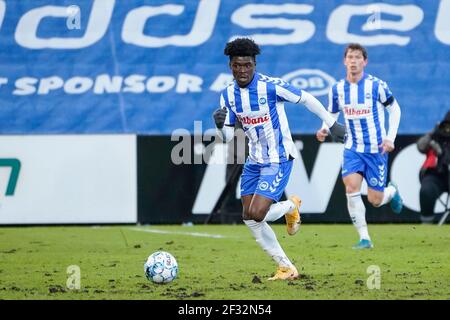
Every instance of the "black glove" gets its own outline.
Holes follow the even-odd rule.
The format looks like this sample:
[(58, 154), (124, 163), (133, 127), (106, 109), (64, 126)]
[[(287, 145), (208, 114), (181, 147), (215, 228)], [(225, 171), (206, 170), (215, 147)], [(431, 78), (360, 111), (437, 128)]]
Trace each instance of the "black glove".
[(340, 124), (336, 121), (329, 129), (333, 140), (334, 141), (343, 143), (345, 138), (345, 135), (346, 131), (345, 126)]
[(215, 124), (218, 129), (222, 129), (223, 128), (227, 113), (227, 111), (226, 107), (224, 108), (218, 108), (218, 109), (214, 111), (213, 116), (215, 123)]

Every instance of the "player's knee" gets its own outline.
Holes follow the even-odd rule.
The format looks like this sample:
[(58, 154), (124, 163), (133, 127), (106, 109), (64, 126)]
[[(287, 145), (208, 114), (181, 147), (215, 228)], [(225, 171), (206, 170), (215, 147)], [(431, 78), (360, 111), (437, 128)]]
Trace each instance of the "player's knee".
[(243, 208), (243, 212), (242, 214), (243, 220), (253, 220), (257, 221), (254, 218), (254, 214), (253, 210), (249, 207), (247, 208)]
[(244, 207), (242, 212), (242, 216), (243, 220), (251, 220), (253, 219), (250, 214), (249, 211), (249, 209)]
[(265, 219), (263, 218), (265, 217), (257, 216), (252, 219), (257, 222), (261, 222)]
[(349, 184), (345, 186), (346, 189), (346, 193), (349, 194), (355, 193), (360, 191), (359, 187), (355, 185), (354, 185)]
[(369, 203), (375, 207), (380, 207), (382, 202), (383, 198), (382, 196), (374, 195), (369, 193), (368, 195), (368, 199)]
[(247, 214), (250, 219), (256, 221), (256, 222), (260, 222), (263, 221), (267, 212), (262, 208), (252, 207), (252, 206), (248, 209), (248, 213)]

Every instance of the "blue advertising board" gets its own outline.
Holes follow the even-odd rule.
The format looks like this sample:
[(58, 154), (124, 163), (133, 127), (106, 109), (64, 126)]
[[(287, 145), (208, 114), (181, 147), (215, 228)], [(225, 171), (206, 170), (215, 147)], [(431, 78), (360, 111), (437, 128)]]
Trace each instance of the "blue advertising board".
[[(343, 51), (348, 42), (358, 42), (367, 47), (369, 55), (368, 72), (387, 82), (402, 108), (402, 117), (399, 134), (413, 134), (427, 132), (450, 108), (450, 0), (333, 1), (165, 0), (0, 0), (0, 132), (4, 134), (58, 134), (131, 133), (157, 135), (167, 135), (179, 128), (194, 131), (194, 121), (202, 121), (203, 130), (213, 127), (211, 114), (219, 102), (219, 93), (232, 79), (223, 50), (227, 41), (238, 36), (252, 37), (261, 46), (262, 52), (257, 58), (257, 71), (270, 76), (280, 77), (314, 94), (324, 105), (328, 104), (327, 92), (331, 84), (344, 76)], [(321, 124), (318, 118), (301, 105), (286, 104), (286, 108), (292, 133), (314, 133)]]

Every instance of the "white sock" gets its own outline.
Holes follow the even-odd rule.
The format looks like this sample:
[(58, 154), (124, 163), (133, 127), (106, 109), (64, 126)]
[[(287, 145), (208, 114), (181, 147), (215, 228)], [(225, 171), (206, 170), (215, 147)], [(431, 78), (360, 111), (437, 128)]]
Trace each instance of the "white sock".
[(295, 204), (290, 200), (286, 200), (281, 202), (275, 203), (271, 205), (263, 221), (267, 221), (269, 222), (276, 221), (287, 213), (295, 208)]
[(368, 229), (366, 221), (365, 216), (366, 209), (362, 200), (360, 191), (355, 193), (347, 194), (347, 204), (349, 213), (353, 223), (357, 230), (360, 236), (360, 240), (364, 239), (371, 240), (368, 233)]
[(281, 247), (277, 239), (275, 234), (272, 229), (265, 221), (259, 222), (252, 220), (244, 220), (244, 222), (250, 229), (257, 242), (268, 255), (280, 266), (286, 267), (290, 267), (293, 265)]
[(384, 190), (384, 194), (382, 202), (380, 205), (381, 206), (385, 204), (389, 203), (395, 194), (396, 192), (396, 190), (392, 185), (387, 187)]

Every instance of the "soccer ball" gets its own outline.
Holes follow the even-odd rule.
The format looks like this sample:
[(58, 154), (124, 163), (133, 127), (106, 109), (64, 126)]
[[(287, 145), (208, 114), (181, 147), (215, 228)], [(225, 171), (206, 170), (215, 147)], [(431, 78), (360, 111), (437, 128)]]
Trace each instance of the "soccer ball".
[(176, 260), (173, 255), (167, 252), (163, 251), (159, 251), (152, 253), (144, 264), (144, 271), (147, 278), (148, 279), (156, 283), (168, 283), (172, 281), (177, 277), (178, 271), (178, 265)]

